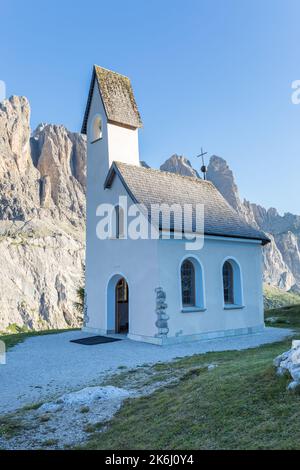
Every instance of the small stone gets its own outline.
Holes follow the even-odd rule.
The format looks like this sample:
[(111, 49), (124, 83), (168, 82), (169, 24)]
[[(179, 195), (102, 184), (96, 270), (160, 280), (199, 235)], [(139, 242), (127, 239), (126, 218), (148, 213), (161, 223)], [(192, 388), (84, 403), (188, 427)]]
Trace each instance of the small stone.
[(300, 340), (293, 340), (292, 343), (292, 347), (293, 349), (298, 348), (300, 348)]
[(290, 369), (290, 373), (294, 381), (300, 382), (300, 364), (298, 365), (292, 365), (292, 367)]
[(279, 376), (281, 376), (285, 375), (286, 371), (286, 370), (281, 367), (278, 367), (277, 372), (276, 370), (276, 374)]
[(50, 402), (48, 403), (44, 403), (39, 409), (40, 412), (45, 413), (57, 412), (61, 410), (63, 406), (57, 403)]
[(87, 387), (83, 389), (78, 391), (65, 394), (60, 397), (64, 404), (68, 405), (79, 404), (86, 405), (91, 403), (97, 400), (122, 399), (127, 397), (131, 394), (127, 390), (120, 388), (112, 386), (105, 386), (103, 387), (97, 386), (93, 387)]
[(296, 381), (292, 381), (292, 383), (291, 381), (287, 387), (287, 390), (300, 391), (300, 383)]

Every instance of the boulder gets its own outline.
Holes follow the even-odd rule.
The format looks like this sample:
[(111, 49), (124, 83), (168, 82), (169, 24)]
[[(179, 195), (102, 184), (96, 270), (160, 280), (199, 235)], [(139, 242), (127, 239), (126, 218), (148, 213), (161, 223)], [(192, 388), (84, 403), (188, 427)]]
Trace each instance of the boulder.
[(293, 380), (288, 384), (288, 390), (300, 390), (300, 340), (293, 340), (291, 349), (276, 357), (273, 363), (277, 370), (277, 375), (281, 376), (288, 373)]

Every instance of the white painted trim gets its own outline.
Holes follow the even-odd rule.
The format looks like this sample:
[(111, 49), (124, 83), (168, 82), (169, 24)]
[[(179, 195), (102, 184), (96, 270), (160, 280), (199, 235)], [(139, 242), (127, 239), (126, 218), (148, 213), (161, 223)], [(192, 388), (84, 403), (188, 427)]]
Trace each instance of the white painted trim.
[[(178, 273), (179, 285), (180, 304), (181, 308), (181, 312), (185, 311), (185, 310), (190, 307), (184, 307), (182, 300), (181, 276), (181, 267), (184, 261), (188, 259), (194, 260), (199, 266), (201, 271), (202, 283), (201, 287), (202, 291), (203, 305), (195, 306), (189, 308), (197, 309), (197, 311), (205, 311), (206, 309), (206, 297), (205, 276), (204, 269), (201, 261), (196, 255), (192, 254), (187, 254), (183, 257), (182, 257), (179, 263)], [(197, 300), (197, 281), (196, 266), (195, 268), (195, 296)]]
[[(240, 238), (236, 237), (229, 237), (210, 235), (204, 235), (204, 239), (220, 241), (232, 242), (237, 243), (243, 243), (261, 245), (262, 241), (261, 240)], [(191, 241), (183, 237), (180, 239), (172, 238), (166, 239), (160, 238), (160, 240), (171, 240), (179, 242), (182, 242)], [(162, 229), (164, 230), (160, 230), (160, 231), (169, 236), (173, 235), (174, 232), (172, 232)], [(203, 233), (191, 232), (186, 231), (185, 233), (191, 235), (198, 235), (203, 236)], [(177, 231), (176, 233), (182, 233)]]
[(219, 236), (205, 235), (205, 238), (213, 240), (232, 242), (247, 243), (252, 244), (256, 244), (260, 245), (262, 244), (261, 240), (250, 239), (227, 237)]
[(195, 306), (193, 307), (183, 307), (181, 310), (182, 313), (193, 313), (200, 312), (204, 312), (208, 309), (201, 307)]
[[(244, 292), (243, 288), (244, 284), (243, 279), (243, 274), (241, 266), (238, 260), (233, 256), (228, 256), (223, 259), (223, 260), (221, 264), (221, 273), (222, 301), (223, 309), (226, 310), (230, 310), (234, 308), (243, 308), (245, 307), (244, 298)], [(226, 261), (233, 261), (237, 266), (239, 270), (240, 280), (240, 292), (241, 302), (238, 304), (228, 305), (230, 304), (225, 304), (224, 299), (223, 275), (223, 267)]]
[(113, 277), (115, 276), (119, 276), (119, 280), (123, 277), (127, 283), (128, 287), (128, 335), (130, 334), (131, 320), (131, 304), (130, 300), (131, 292), (131, 283), (128, 282), (128, 278), (126, 275), (119, 271), (115, 271), (114, 273), (109, 276), (109, 280), (106, 284), (105, 293), (105, 311), (106, 319), (105, 317), (106, 323), (106, 330), (105, 330), (107, 333), (108, 321), (108, 290), (109, 284)]
[(227, 303), (224, 307), (224, 310), (235, 310), (244, 309), (245, 307), (245, 305), (228, 304)]
[[(88, 142), (91, 144), (93, 144), (97, 142), (103, 138), (103, 115), (102, 117), (101, 113), (96, 113), (91, 117), (91, 121), (89, 126), (87, 138), (88, 138)], [(101, 133), (100, 137), (94, 138), (94, 123), (96, 118), (99, 118), (101, 123)]]

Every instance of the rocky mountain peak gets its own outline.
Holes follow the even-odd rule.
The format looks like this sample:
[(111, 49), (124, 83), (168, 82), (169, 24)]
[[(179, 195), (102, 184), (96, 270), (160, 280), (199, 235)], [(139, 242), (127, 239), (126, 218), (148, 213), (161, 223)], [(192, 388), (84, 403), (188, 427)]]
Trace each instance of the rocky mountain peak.
[(0, 141), (1, 165), (0, 170), (2, 174), (8, 169), (13, 170), (14, 168), (18, 171), (24, 173), (30, 165), (30, 147), (29, 143), (30, 131), (30, 106), (27, 98), (20, 96), (11, 96), (10, 98), (0, 102)]
[(0, 178), (0, 219), (25, 220), (29, 217), (44, 217), (46, 209), (48, 217), (61, 219), (66, 218), (74, 224), (82, 224), (85, 213), (86, 157), (86, 139), (83, 135), (68, 131), (65, 127), (43, 123), (38, 126), (31, 136), (30, 121), (30, 105), (26, 97), (13, 96), (0, 103)]
[(200, 177), (198, 173), (192, 166), (190, 161), (185, 157), (181, 155), (173, 154), (170, 158), (165, 161), (163, 165), (160, 166), (160, 170), (163, 171), (176, 173), (185, 176)]
[(238, 188), (232, 171), (225, 160), (219, 156), (213, 155), (210, 159), (208, 167), (207, 175), (207, 179), (211, 181), (218, 189), (230, 205), (236, 210), (240, 211), (242, 207), (239, 194)]
[[(264, 267), (264, 279), (266, 283), (279, 287), (286, 290), (295, 290), (300, 288), (300, 217), (296, 215), (288, 213), (281, 217), (275, 208), (266, 209), (263, 207), (245, 200), (241, 201), (239, 194), (238, 187), (235, 181), (234, 174), (225, 160), (219, 156), (213, 155), (210, 159), (207, 173), (207, 177), (216, 187), (227, 201), (247, 222), (260, 229), (266, 232), (272, 242), (263, 249)], [(198, 175), (187, 158), (174, 154), (161, 166), (161, 170), (168, 171), (190, 176)]]
[(30, 105), (25, 97), (14, 96), (0, 103), (0, 255), (4, 265), (0, 275), (1, 294), (0, 299), (0, 330), (7, 328), (10, 324), (25, 325), (31, 328), (59, 328), (78, 325), (78, 319), (73, 303), (76, 298), (76, 290), (81, 280), (84, 255), (85, 211), (86, 160), (86, 136), (68, 131), (66, 127), (41, 123), (31, 136), (30, 121)]
[(60, 214), (62, 213), (69, 218), (73, 219), (77, 217), (82, 217), (85, 213), (85, 198), (86, 174), (86, 137), (80, 134), (70, 132), (62, 125), (40, 124), (33, 133), (30, 140), (32, 161), (39, 172), (41, 179), (41, 192), (43, 196), (42, 206), (51, 208), (53, 204)]

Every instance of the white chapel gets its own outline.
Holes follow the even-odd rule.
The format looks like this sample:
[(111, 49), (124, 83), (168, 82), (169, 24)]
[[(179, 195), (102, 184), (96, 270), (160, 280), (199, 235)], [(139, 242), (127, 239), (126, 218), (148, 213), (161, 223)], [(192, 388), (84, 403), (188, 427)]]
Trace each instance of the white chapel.
[[(154, 343), (158, 345), (211, 338), (254, 333), (264, 329), (262, 281), (262, 246), (269, 242), (265, 234), (248, 225), (228, 204), (211, 182), (195, 177), (187, 177), (148, 168), (140, 164), (138, 140), (138, 132), (142, 124), (130, 81), (127, 77), (98, 66), (94, 66), (82, 130), (87, 136), (87, 202), (85, 331), (102, 335), (126, 337), (132, 340)], [(194, 208), (200, 203), (204, 209), (203, 242), (198, 249), (187, 243), (185, 237), (174, 236), (178, 227), (172, 221), (167, 228), (161, 218), (153, 224), (150, 206), (175, 205), (182, 207), (187, 206)], [(151, 234), (154, 224), (156, 237), (145, 236), (137, 237), (128, 236), (128, 225), (132, 214), (136, 213), (136, 207), (144, 208), (143, 219)], [(107, 238), (99, 236), (100, 221), (106, 207), (112, 207), (111, 226)], [(194, 228), (194, 213), (192, 208), (191, 227)], [(126, 201), (126, 208), (119, 202)]]

